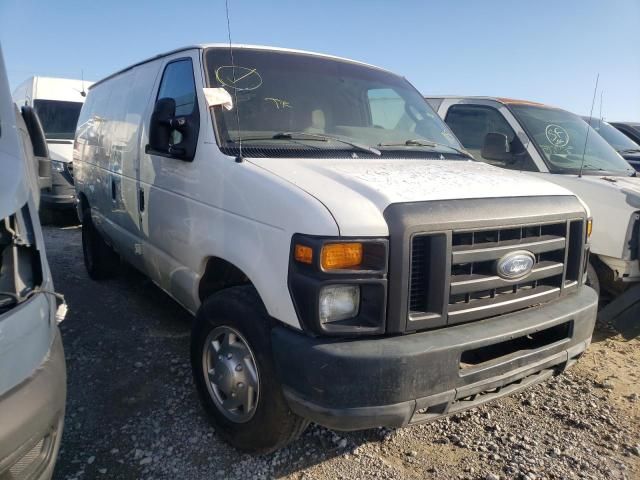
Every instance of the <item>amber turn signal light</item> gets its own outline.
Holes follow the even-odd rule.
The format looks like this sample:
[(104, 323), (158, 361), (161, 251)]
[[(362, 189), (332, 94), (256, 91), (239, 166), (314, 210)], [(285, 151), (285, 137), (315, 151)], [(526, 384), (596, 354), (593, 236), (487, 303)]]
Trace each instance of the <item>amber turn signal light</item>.
[(322, 269), (327, 270), (351, 269), (358, 267), (362, 264), (363, 256), (363, 247), (362, 243), (329, 243), (322, 246), (321, 257), (321, 265)]
[(586, 228), (587, 239), (590, 238), (591, 234), (592, 234), (593, 220), (594, 219), (590, 218), (587, 221), (587, 230)]
[(295, 260), (299, 262), (308, 264), (312, 264), (313, 258), (313, 252), (312, 248), (301, 244), (295, 244), (294, 255)]

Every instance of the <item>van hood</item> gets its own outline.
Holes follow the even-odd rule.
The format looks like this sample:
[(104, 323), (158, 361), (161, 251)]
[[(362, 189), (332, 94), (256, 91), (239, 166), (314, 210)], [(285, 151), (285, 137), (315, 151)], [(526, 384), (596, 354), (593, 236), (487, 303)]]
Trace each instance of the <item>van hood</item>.
[(616, 258), (625, 258), (628, 254), (630, 229), (635, 219), (636, 212), (640, 211), (640, 177), (588, 175), (584, 176), (541, 173), (535, 173), (534, 175), (567, 188), (579, 197), (587, 204), (593, 219), (593, 233), (591, 239), (591, 251), (596, 254)]
[(248, 159), (254, 164), (292, 183), (316, 198), (326, 206), (337, 222), (341, 235), (389, 235), (383, 213), (387, 206), (396, 203), (461, 199), (561, 195), (574, 195), (566, 189), (527, 174), (500, 169), (480, 162), (455, 160), (377, 159), (371, 160), (301, 159)]
[(48, 142), (47, 143), (51, 160), (56, 161), (64, 162), (66, 163), (72, 161), (73, 149), (73, 142), (69, 141), (69, 142), (60, 140), (62, 141)]
[[(580, 196), (585, 197), (582, 199), (588, 202), (589, 197), (594, 197), (596, 191), (601, 195), (612, 194), (615, 192), (619, 192), (632, 199), (640, 206), (640, 177), (597, 175), (583, 175), (581, 178), (576, 175), (541, 174), (542, 178), (567, 188)], [(627, 203), (635, 203), (632, 201)]]

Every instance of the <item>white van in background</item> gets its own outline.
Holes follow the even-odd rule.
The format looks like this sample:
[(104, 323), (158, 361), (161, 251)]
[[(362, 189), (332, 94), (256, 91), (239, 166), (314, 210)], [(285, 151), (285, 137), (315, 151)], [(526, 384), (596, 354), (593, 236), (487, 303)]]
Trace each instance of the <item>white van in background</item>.
[(41, 150), (45, 137), (31, 139), (34, 144), (30, 147), (24, 143), (30, 129), (23, 122), (12, 101), (1, 52), (0, 50), (0, 163), (2, 170), (0, 177), (0, 480), (48, 480), (52, 475), (62, 435), (66, 396), (66, 368), (61, 338), (56, 319), (57, 296), (54, 292), (37, 211), (37, 194), (40, 188), (32, 154)]
[(35, 76), (26, 80), (13, 91), (13, 98), (18, 107), (29, 106), (35, 110), (39, 118), (45, 133), (51, 161), (52, 184), (50, 188), (44, 188), (42, 192), (42, 206), (46, 209), (59, 209), (70, 208), (74, 206), (75, 197), (73, 185), (73, 166), (72, 162), (73, 140), (79, 114), (86, 95), (86, 89), (93, 83), (80, 80), (48, 77)]
[(74, 157), (85, 266), (93, 280), (111, 275), (121, 255), (196, 316), (192, 335), (191, 360), (196, 387), (217, 433), (237, 447), (258, 453), (284, 446), (303, 431), (309, 420), (340, 430), (402, 426), (437, 419), (526, 387), (569, 368), (590, 344), (598, 297), (584, 282), (588, 217), (582, 203), (566, 189), (530, 176), (474, 162), (407, 79), (377, 67), (337, 57), (287, 49), (249, 46), (206, 45), (183, 48), (133, 65), (93, 85), (78, 121)]
[(615, 297), (634, 284), (640, 284), (640, 179), (635, 171), (616, 150), (580, 117), (561, 109), (529, 101), (490, 97), (429, 96), (425, 98), (444, 120), (464, 146), (477, 160), (507, 169), (527, 172), (567, 188), (577, 195), (588, 205), (594, 220), (588, 283), (598, 291), (602, 288)]

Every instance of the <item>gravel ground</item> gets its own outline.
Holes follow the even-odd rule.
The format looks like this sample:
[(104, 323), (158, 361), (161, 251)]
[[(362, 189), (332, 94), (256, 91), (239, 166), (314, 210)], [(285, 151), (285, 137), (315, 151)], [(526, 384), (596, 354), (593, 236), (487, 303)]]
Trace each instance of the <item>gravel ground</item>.
[(99, 284), (88, 279), (82, 263), (80, 229), (74, 226), (45, 228), (48, 256), (57, 289), (66, 296), (70, 312), (61, 326), (67, 360), (69, 390), (65, 431), (54, 479), (188, 479), (215, 478), (259, 479), (264, 478), (309, 479), (385, 478), (402, 479), (491, 479), (640, 478), (640, 341), (625, 342), (607, 330), (598, 331), (587, 354), (567, 373), (522, 393), (434, 423), (397, 430), (379, 429), (346, 434), (312, 425), (296, 443), (274, 454), (256, 457), (238, 453), (219, 439), (202, 412), (192, 382), (188, 358), (191, 317), (147, 279), (125, 267), (118, 278)]

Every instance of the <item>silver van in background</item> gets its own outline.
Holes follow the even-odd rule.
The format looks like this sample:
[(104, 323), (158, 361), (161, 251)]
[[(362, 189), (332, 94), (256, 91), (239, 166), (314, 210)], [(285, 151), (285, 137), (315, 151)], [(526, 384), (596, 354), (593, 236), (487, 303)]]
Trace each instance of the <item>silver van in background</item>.
[(25, 142), (25, 131), (30, 130), (19, 116), (11, 99), (3, 58), (0, 50), (0, 163), (2, 170), (0, 177), (0, 480), (50, 479), (52, 475), (61, 439), (66, 399), (66, 374), (65, 359), (56, 314), (58, 295), (54, 293), (51, 276), (44, 249), (44, 241), (37, 213), (38, 209), (39, 178), (32, 156), (42, 150), (43, 138), (31, 138), (31, 142)]

